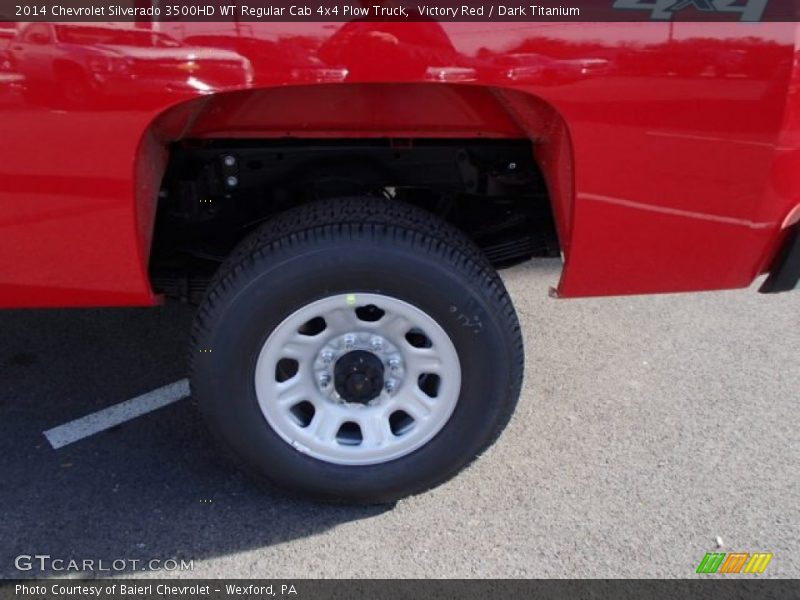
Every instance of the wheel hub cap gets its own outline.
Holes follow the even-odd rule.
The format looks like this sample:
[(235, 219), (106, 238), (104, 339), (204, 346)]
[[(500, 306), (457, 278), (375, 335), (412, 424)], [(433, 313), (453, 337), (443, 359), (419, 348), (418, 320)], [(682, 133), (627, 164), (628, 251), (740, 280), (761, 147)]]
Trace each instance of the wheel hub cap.
[(399, 299), (380, 294), (354, 293), (334, 295), (302, 306), (283, 320), (268, 336), (258, 357), (255, 373), (255, 390), (260, 408), (269, 426), (294, 449), (319, 460), (341, 465), (366, 465), (384, 463), (409, 454), (429, 442), (448, 422), (459, 399), (461, 383), (460, 361), (454, 345), (446, 332), (429, 314)]
[(362, 350), (355, 350), (346, 354), (339, 359), (334, 368), (334, 383), (336, 391), (346, 402), (365, 404), (378, 397), (384, 386), (384, 366), (380, 359), (372, 353)]

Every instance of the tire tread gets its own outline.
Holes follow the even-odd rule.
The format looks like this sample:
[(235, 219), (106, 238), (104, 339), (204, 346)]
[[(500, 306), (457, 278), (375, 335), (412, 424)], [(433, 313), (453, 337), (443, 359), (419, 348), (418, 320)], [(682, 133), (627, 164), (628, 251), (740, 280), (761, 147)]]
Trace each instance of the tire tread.
[[(478, 451), (465, 463), (411, 493), (421, 493), (450, 479), (472, 462), (495, 442), (511, 418), (520, 393), (524, 369), (524, 351), (521, 330), (511, 298), (498, 274), (480, 249), (459, 230), (424, 209), (390, 199), (353, 197), (323, 200), (300, 206), (280, 214), (263, 225), (240, 243), (214, 276), (196, 315), (191, 332), (189, 371), (193, 397), (197, 397), (195, 386), (199, 350), (211, 336), (213, 325), (226, 303), (274, 253), (300, 246), (368, 237), (383, 240), (390, 244), (403, 244), (440, 260), (467, 277), (471, 285), (478, 286), (493, 305), (494, 313), (502, 322), (503, 329), (511, 333), (513, 340), (511, 344), (510, 385), (494, 428)], [(328, 496), (319, 498), (328, 501), (333, 500)]]

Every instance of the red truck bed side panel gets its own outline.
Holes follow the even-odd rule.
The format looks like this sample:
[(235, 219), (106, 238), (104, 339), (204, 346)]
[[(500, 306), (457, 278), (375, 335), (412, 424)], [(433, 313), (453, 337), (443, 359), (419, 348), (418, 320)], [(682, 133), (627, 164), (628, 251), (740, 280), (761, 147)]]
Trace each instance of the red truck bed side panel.
[[(21, 30), (8, 46), (11, 59), (0, 75), (0, 307), (155, 304), (147, 275), (148, 246), (167, 140), (193, 134), (357, 137), (364, 135), (443, 137), (533, 137), (550, 186), (566, 261), (559, 292), (564, 297), (746, 287), (766, 267), (781, 238), (787, 216), (798, 203), (798, 94), (797, 24), (649, 23), (605, 24), (353, 23), (336, 28), (326, 24), (163, 23), (155, 33), (123, 27), (86, 31), (74, 25), (43, 24), (39, 31)], [(306, 120), (298, 117), (298, 105), (275, 102), (265, 95), (264, 120), (208, 107), (228, 101), (222, 97), (199, 103), (165, 124), (158, 117), (181, 103), (227, 92), (294, 87), (322, 95), (348, 85), (347, 114), (309, 112)], [(442, 108), (401, 93), (372, 97), (359, 84), (418, 84), (463, 89), (464, 93), (442, 93)]]

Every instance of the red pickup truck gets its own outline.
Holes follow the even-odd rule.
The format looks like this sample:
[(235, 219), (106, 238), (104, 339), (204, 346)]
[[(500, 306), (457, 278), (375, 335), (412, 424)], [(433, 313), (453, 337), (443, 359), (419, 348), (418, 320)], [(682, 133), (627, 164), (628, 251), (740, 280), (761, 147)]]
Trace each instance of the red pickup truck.
[(765, 273), (764, 293), (796, 288), (800, 272), (800, 27), (795, 23), (448, 23), (357, 20), (347, 23), (34, 23), (15, 25), (0, 58), (0, 307), (156, 306), (169, 297), (199, 303), (191, 345), (191, 389), (214, 430), (255, 471), (284, 487), (336, 501), (383, 502), (420, 492), (449, 479), (490, 445), (509, 420), (520, 392), (524, 359), (519, 323), (497, 270), (537, 256), (562, 256), (564, 272), (552, 295), (559, 298), (743, 288)]

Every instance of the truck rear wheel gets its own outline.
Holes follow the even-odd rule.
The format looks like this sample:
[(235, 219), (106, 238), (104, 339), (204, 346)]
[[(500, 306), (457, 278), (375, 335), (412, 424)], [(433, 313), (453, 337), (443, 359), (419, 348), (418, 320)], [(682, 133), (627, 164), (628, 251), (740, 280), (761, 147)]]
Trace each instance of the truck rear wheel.
[(511, 416), (519, 394), (523, 368), (523, 347), (516, 314), (501, 280), (473, 243), (446, 223), (419, 208), (380, 198), (350, 198), (316, 202), (280, 215), (240, 245), (216, 277), (197, 316), (193, 333), (191, 388), (213, 430), (253, 469), (277, 485), (327, 500), (366, 503), (388, 502), (434, 487), (456, 474), (494, 441)]

